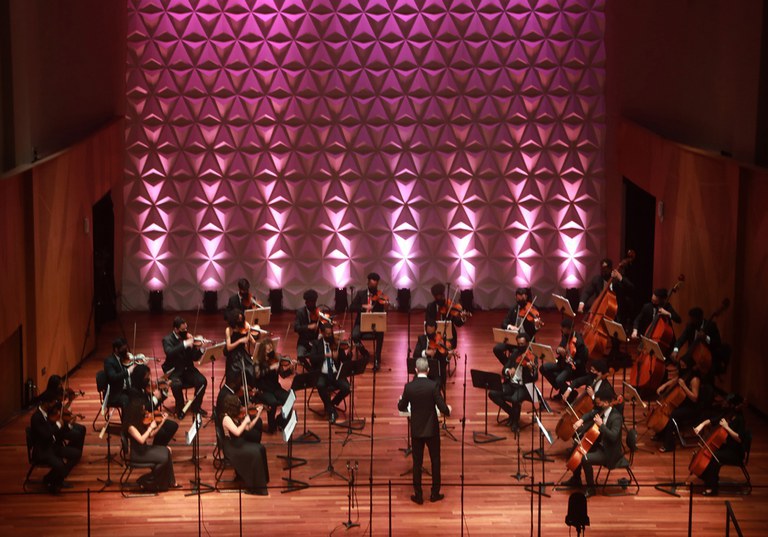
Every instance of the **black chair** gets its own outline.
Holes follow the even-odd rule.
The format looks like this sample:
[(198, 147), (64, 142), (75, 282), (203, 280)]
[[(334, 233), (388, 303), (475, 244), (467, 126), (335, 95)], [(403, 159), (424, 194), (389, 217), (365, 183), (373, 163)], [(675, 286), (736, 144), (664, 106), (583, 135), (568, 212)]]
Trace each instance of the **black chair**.
[(33, 472), (36, 468), (52, 468), (49, 464), (34, 461), (34, 457), (31, 436), (31, 427), (26, 427), (25, 431), (26, 435), (27, 457), (28, 457), (29, 469), (23, 483), (23, 488), (24, 492), (27, 492), (27, 484), (44, 484), (44, 480), (32, 480), (30, 479)]
[[(147, 469), (151, 471), (153, 467), (153, 463), (146, 463), (134, 462), (131, 457), (130, 444), (127, 436), (124, 432), (120, 435), (121, 441), (121, 453), (123, 458), (124, 468), (119, 481), (120, 485), (120, 490), (123, 497), (154, 496), (158, 495), (157, 491), (151, 492), (146, 491), (141, 493), (130, 493), (125, 490), (128, 488), (135, 488), (140, 487), (138, 481), (134, 483), (130, 483), (130, 478), (134, 470)], [(145, 472), (142, 477), (148, 475)]]
[(724, 464), (724, 466), (734, 466), (740, 469), (744, 477), (744, 481), (740, 483), (721, 483), (721, 487), (739, 487), (739, 494), (746, 495), (750, 495), (752, 491), (752, 487), (750, 475), (747, 468), (749, 461), (751, 449), (752, 435), (750, 431), (745, 431), (742, 436), (742, 442), (744, 449), (744, 456), (742, 460), (739, 464)]
[[(96, 385), (99, 396), (99, 403), (101, 407), (104, 403), (108, 386), (108, 382), (105, 370), (99, 370), (96, 375)], [(100, 417), (104, 418), (100, 412), (96, 412), (95, 416), (92, 423), (92, 427), (94, 431), (99, 432), (102, 427), (97, 427), (96, 423)], [(109, 401), (106, 406), (106, 409), (111, 409), (113, 408), (117, 410), (119, 416), (122, 417), (122, 410), (120, 406), (115, 404), (109, 404)]]
[[(640, 490), (640, 486), (631, 468), (635, 454), (638, 448), (637, 443), (638, 433), (633, 429), (628, 432), (626, 440), (629, 453), (629, 460), (624, 455), (613, 465), (605, 465), (604, 467), (608, 470), (604, 481), (601, 486), (603, 496), (612, 496), (637, 495)], [(628, 487), (621, 486), (622, 491), (617, 493), (607, 493), (608, 481), (613, 470), (626, 470), (629, 480), (629, 485), (635, 484), (635, 492), (629, 492), (624, 489)], [(596, 478), (596, 482), (599, 481), (600, 474), (604, 466), (600, 466)]]
[(218, 492), (225, 492), (236, 491), (240, 488), (221, 488), (219, 483), (237, 483), (239, 480), (235, 471), (235, 478), (229, 479), (223, 479), (224, 472), (228, 469), (234, 470), (233, 465), (226, 455), (223, 448), (224, 436), (223, 428), (216, 415), (216, 411), (214, 410), (213, 420), (214, 420), (216, 439), (216, 445), (214, 449), (215, 487)]

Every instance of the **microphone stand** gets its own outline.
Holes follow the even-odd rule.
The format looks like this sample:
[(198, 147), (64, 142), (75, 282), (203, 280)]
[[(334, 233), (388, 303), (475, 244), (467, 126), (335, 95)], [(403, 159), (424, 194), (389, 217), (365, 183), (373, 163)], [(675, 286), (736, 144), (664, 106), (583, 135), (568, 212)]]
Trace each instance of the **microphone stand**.
[[(373, 513), (373, 470), (374, 436), (375, 414), (376, 388), (377, 372), (377, 368), (373, 368), (372, 396), (371, 411), (371, 418), (370, 422), (371, 426), (370, 443), (370, 460), (369, 483), (369, 526), (370, 535), (373, 535), (372, 517)], [(374, 323), (372, 327), (374, 351), (374, 356), (376, 356), (377, 349), (376, 326)]]
[(351, 521), (351, 512), (353, 503), (357, 504), (355, 490), (355, 478), (358, 468), (358, 463), (356, 459), (353, 463), (352, 461), (347, 461), (347, 469), (349, 473), (348, 486), (348, 520), (343, 523), (347, 530), (353, 527), (360, 527), (359, 523)]
[(463, 537), (464, 533), (465, 517), (465, 503), (464, 505), (465, 497), (465, 440), (466, 418), (466, 398), (467, 376), (467, 356), (466, 352), (464, 356), (463, 391), (461, 429), (461, 471), (460, 475), (461, 489), (461, 496), (460, 500), (461, 506), (461, 515), (460, 519), (461, 527), (461, 536)]

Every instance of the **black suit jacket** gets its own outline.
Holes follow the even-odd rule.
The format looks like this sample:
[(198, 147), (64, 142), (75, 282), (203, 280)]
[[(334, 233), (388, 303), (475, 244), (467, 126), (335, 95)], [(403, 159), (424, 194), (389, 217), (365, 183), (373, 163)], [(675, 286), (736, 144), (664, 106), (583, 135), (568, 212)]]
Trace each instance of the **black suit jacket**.
[(313, 322), (306, 307), (303, 307), (295, 311), (294, 331), (298, 336), (297, 346), (302, 345), (308, 347), (317, 339), (318, 333), (318, 329), (309, 329), (307, 326)]
[[(617, 405), (613, 407), (607, 419), (600, 427), (600, 435), (596, 444), (603, 450), (607, 457), (606, 464), (611, 465), (615, 464), (623, 455), (623, 448), (621, 439), (621, 435), (623, 423), (623, 405)], [(594, 421), (594, 416), (601, 410), (596, 408), (583, 416), (584, 424), (580, 433), (593, 425)]]
[[(412, 357), (415, 359), (423, 357), (423, 352), (427, 350), (429, 345), (429, 341), (426, 334), (423, 334), (418, 337), (417, 341)], [(431, 358), (435, 359), (444, 358), (447, 356), (444, 353), (438, 352)]]
[(244, 312), (246, 308), (244, 306), (238, 292), (230, 297), (226, 306), (224, 314), (226, 320), (232, 310), (239, 310)]
[[(658, 308), (653, 306), (651, 302), (644, 304), (636, 318), (633, 325), (633, 328), (638, 330), (638, 335), (643, 335), (653, 320), (653, 318)], [(676, 323), (680, 323), (682, 320), (680, 316), (671, 305), (667, 304), (663, 308), (670, 312), (672, 322)]]
[[(519, 355), (526, 351), (525, 349), (521, 351), (518, 347), (515, 347), (508, 360), (502, 369), (501, 374), (505, 381), (511, 380), (518, 365), (517, 360)], [(535, 382), (538, 377), (538, 372), (537, 368), (533, 366), (531, 367), (524, 365), (521, 370), (522, 374), (523, 383), (528, 383)], [(509, 371), (508, 375), (504, 372)]]
[(122, 364), (120, 358), (119, 358), (113, 354), (104, 359), (104, 370), (106, 374), (108, 383), (110, 387), (110, 396), (113, 401), (115, 395), (121, 393), (124, 389), (129, 378), (128, 370)]
[[(350, 310), (357, 313), (354, 325), (359, 327), (361, 322), (361, 312), (363, 311), (362, 306), (368, 302), (368, 290), (366, 288), (356, 292), (354, 297), (350, 306)], [(384, 312), (386, 307), (382, 304), (374, 302), (372, 312)]]
[(398, 404), (399, 411), (406, 412), (410, 402), (411, 416), (411, 434), (413, 438), (427, 438), (439, 435), (439, 423), (435, 406), (446, 416), (450, 415), (450, 411), (441, 395), (438, 383), (425, 377), (418, 377), (405, 385), (404, 392)]
[[(516, 326), (517, 322), (518, 312), (521, 308), (516, 302), (508, 311), (500, 326), (501, 328), (506, 330), (509, 325)], [(522, 322), (522, 329), (528, 337), (529, 339), (536, 335), (537, 330), (534, 321), (533, 321), (527, 319)], [(525, 307), (519, 312), (521, 315), (525, 312)], [(507, 344), (514, 345), (514, 340)]]
[[(322, 367), (325, 360), (325, 346), (322, 339), (317, 341), (317, 344), (313, 345), (310, 356), (310, 362), (313, 369), (320, 370)], [(351, 352), (342, 350), (340, 347), (335, 356), (332, 356), (337, 372), (342, 362), (345, 362), (351, 359)]]
[(61, 435), (57, 434), (59, 431), (57, 426), (49, 421), (41, 412), (38, 408), (32, 415), (30, 420), (31, 436), (31, 441), (34, 453), (42, 453), (54, 450), (61, 442)]
[[(591, 298), (599, 296), (603, 289), (606, 282), (600, 274), (598, 274), (590, 280), (589, 284), (584, 289), (579, 300), (585, 304), (585, 310), (588, 310), (591, 305), (590, 300)], [(622, 276), (622, 281), (615, 281), (612, 285), (613, 292), (619, 299), (619, 297), (629, 293), (634, 289), (634, 286), (626, 276)]]
[[(688, 344), (688, 351), (690, 351), (695, 341), (695, 336), (697, 331), (701, 325), (698, 323), (691, 323), (689, 322), (674, 345), (675, 348), (681, 349), (684, 345)], [(718, 327), (714, 322), (705, 321), (704, 326), (704, 334), (710, 338), (708, 345), (711, 350), (718, 349), (721, 345), (721, 339)]]
[(202, 351), (193, 347), (185, 348), (183, 342), (172, 332), (164, 337), (162, 341), (166, 358), (161, 368), (166, 372), (174, 367), (174, 374), (179, 374), (187, 369), (194, 369), (194, 361), (199, 360), (202, 355)]

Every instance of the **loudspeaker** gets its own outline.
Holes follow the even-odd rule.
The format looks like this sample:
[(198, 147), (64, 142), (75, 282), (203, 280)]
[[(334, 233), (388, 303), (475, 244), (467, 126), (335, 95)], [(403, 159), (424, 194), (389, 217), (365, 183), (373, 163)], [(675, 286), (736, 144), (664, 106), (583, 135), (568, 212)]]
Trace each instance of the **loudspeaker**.
[(161, 313), (163, 310), (163, 290), (151, 290), (149, 293), (148, 306), (149, 304), (149, 311), (153, 313)]
[(281, 313), (284, 311), (283, 306), (283, 289), (269, 289), (268, 301), (270, 305), (272, 313)]
[(411, 290), (406, 288), (402, 288), (397, 290), (397, 308), (399, 312), (406, 312), (410, 311), (411, 307)]
[(565, 297), (570, 304), (573, 311), (576, 312), (580, 301), (581, 292), (581, 288), (570, 288), (566, 290)]
[(203, 310), (207, 313), (216, 313), (218, 310), (218, 295), (217, 291), (204, 291), (203, 296)]
[(342, 313), (347, 310), (349, 305), (348, 300), (348, 296), (346, 288), (336, 288), (334, 298), (335, 303), (334, 308), (336, 314)]
[(474, 293), (472, 289), (466, 289), (460, 291), (460, 303), (463, 309), (468, 312), (472, 313), (474, 310)]

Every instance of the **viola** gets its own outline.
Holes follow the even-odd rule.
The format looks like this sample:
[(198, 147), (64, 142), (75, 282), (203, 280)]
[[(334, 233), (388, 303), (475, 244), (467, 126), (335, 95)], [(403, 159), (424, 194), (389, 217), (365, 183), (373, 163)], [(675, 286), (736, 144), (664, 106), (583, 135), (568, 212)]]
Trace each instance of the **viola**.
[(193, 336), (193, 346), (196, 348), (201, 348), (201, 347), (210, 345), (214, 343), (213, 341), (205, 338), (201, 335), (196, 335), (198, 336)]
[(377, 289), (377, 290), (374, 294), (370, 294), (368, 299), (370, 304), (378, 304), (384, 306), (390, 305), (390, 300), (382, 291)]
[(330, 311), (326, 308), (317, 307), (312, 311), (310, 311), (310, 321), (314, 323), (322, 323), (334, 325), (333, 317), (330, 315)]
[(63, 422), (67, 424), (71, 424), (75, 423), (79, 419), (85, 419), (85, 415), (78, 413), (73, 413), (70, 409), (66, 408), (61, 413), (61, 418)]

